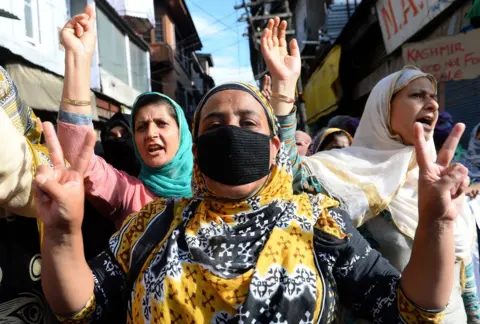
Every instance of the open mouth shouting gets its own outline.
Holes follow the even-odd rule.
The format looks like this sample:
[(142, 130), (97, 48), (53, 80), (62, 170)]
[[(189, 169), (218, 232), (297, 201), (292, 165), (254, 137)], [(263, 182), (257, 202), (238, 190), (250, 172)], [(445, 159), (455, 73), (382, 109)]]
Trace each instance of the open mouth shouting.
[(156, 156), (161, 153), (164, 149), (164, 147), (158, 144), (154, 143), (147, 146), (148, 151), (149, 155), (154, 156)]
[(415, 121), (421, 123), (425, 131), (432, 131), (434, 125), (435, 119), (433, 115), (425, 115), (427, 116), (422, 116)]

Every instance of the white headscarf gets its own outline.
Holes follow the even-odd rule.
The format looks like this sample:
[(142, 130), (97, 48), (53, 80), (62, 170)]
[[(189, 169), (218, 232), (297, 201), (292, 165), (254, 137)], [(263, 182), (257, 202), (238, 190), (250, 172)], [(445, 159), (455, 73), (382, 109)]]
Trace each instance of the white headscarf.
[[(385, 77), (373, 89), (369, 97), (362, 117), (351, 147), (318, 153), (302, 160), (329, 194), (339, 200), (342, 206), (351, 215), (354, 225), (358, 227), (385, 209), (389, 209), (395, 224), (402, 233), (413, 239), (418, 222), (418, 189), (419, 169), (416, 162), (414, 146), (404, 145), (398, 135), (394, 135), (390, 124), (391, 102), (393, 95), (403, 89), (413, 80), (424, 77), (430, 79), (436, 92), (437, 83), (433, 77), (413, 67), (407, 67), (402, 70)], [(464, 258), (468, 257), (473, 245), (474, 231), (473, 218), (466, 204), (461, 216), (457, 218), (455, 235), (457, 256)], [(437, 159), (433, 137), (427, 142), (431, 158)]]

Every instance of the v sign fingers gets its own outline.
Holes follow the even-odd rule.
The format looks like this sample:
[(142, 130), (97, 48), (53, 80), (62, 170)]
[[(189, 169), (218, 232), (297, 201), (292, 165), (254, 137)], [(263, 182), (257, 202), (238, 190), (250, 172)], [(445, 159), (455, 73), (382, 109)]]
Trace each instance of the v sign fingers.
[(60, 169), (65, 167), (64, 157), (62, 148), (60, 144), (54, 128), (53, 124), (49, 122), (44, 122), (43, 127), (44, 133), (47, 146), (53, 165), (55, 169)]
[[(35, 206), (38, 216), (45, 225), (46, 232), (64, 233), (66, 232), (81, 231), (81, 226), (83, 218), (84, 194), (83, 182), (84, 177), (72, 167), (67, 167), (64, 162), (63, 151), (61, 147), (52, 124), (50, 123), (44, 123), (44, 132), (50, 157), (54, 165), (53, 170), (41, 165), (37, 170), (37, 174), (34, 180), (35, 194)], [(84, 172), (88, 165), (87, 159), (91, 158), (95, 139), (95, 134), (89, 134), (86, 138), (83, 150), (78, 160), (78, 168)]]
[(75, 170), (83, 177), (90, 163), (92, 157), (94, 153), (94, 149), (96, 141), (96, 133), (93, 129), (88, 132), (84, 142), (83, 146), (79, 155), (76, 160), (77, 161), (72, 161), (72, 166), (74, 170)]
[(452, 131), (449, 137), (445, 143), (435, 163), (429, 153), (428, 146), (424, 136), (422, 124), (416, 123), (414, 127), (416, 157), (419, 168), (418, 196), (419, 218), (421, 222), (428, 224), (440, 221), (454, 221), (460, 212), (458, 201), (464, 193), (467, 188), (468, 176), (468, 170), (460, 164), (454, 164), (450, 165), (455, 150), (465, 127), (463, 124), (457, 124)]
[(423, 126), (419, 123), (415, 123), (414, 128), (415, 144), (416, 160), (421, 172), (429, 168), (430, 164), (433, 162), (430, 157), (428, 153), (428, 149), (424, 134)]

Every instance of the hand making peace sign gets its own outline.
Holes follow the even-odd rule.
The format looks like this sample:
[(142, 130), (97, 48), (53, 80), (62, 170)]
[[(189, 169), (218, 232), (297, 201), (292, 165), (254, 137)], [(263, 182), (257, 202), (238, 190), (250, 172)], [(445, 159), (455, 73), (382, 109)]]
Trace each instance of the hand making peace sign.
[(51, 230), (63, 233), (69, 233), (80, 230), (83, 219), (84, 205), (84, 174), (87, 169), (94, 150), (96, 139), (95, 132), (91, 131), (87, 134), (84, 144), (78, 159), (72, 162), (72, 167), (67, 167), (64, 162), (63, 151), (58, 140), (54, 127), (51, 123), (46, 122), (42, 124), (48, 149), (53, 165), (53, 169), (44, 165), (38, 167), (34, 183), (35, 190), (34, 193), (36, 210), (38, 216), (44, 224), (46, 230)]
[(465, 125), (460, 123), (456, 124), (447, 140), (438, 154), (437, 161), (433, 161), (429, 155), (422, 125), (417, 122), (414, 127), (416, 156), (419, 167), (419, 184), (418, 188), (419, 202), (419, 222), (431, 224), (431, 222), (454, 221), (459, 214), (464, 202), (464, 194), (468, 188), (469, 184), (468, 169), (459, 163), (450, 164), (461, 137), (465, 129)]

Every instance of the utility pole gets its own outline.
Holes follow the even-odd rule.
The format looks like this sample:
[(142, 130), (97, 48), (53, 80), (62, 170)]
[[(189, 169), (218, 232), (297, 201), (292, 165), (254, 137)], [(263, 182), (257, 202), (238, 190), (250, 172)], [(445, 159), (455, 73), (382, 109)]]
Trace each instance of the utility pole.
[[(262, 29), (267, 20), (277, 16), (283, 19), (286, 19), (289, 27), (286, 32), (286, 36), (295, 36), (295, 29), (293, 25), (293, 15), (290, 9), (288, 0), (251, 0), (247, 3), (246, 0), (242, 0), (242, 4), (234, 6), (235, 11), (236, 10), (244, 9), (246, 11), (238, 21), (241, 22), (247, 22), (248, 26), (248, 33), (243, 34), (243, 36), (251, 38), (251, 42), (258, 53), (257, 53), (261, 58), (260, 47), (260, 37), (264, 33), (256, 28)], [(305, 106), (301, 97), (303, 90), (303, 86), (299, 78), (297, 85), (298, 100), (297, 101), (297, 107), (302, 124), (307, 128)], [(281, 11), (269, 12), (265, 12), (265, 4), (283, 4)], [(256, 81), (262, 78), (268, 71), (258, 71), (255, 77)], [(251, 9), (255, 9), (256, 14), (252, 14)]]

